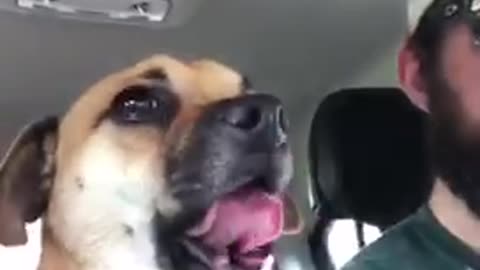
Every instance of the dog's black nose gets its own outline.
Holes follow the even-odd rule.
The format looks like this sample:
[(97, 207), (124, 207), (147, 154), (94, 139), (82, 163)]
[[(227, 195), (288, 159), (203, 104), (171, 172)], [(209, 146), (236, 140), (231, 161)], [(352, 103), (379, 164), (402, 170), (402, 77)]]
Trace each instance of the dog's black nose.
[(288, 123), (287, 122), (282, 104), (278, 99), (270, 95), (262, 94), (257, 94), (240, 97), (223, 104), (221, 109), (217, 111), (219, 119), (224, 123), (232, 127), (238, 131), (247, 135), (265, 137), (261, 135), (269, 134), (269, 139), (273, 139), (276, 146), (286, 143), (286, 131)]

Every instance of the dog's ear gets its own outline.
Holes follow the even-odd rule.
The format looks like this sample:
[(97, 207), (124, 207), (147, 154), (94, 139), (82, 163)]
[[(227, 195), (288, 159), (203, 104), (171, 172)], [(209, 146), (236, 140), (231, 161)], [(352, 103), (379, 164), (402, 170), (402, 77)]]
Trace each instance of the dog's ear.
[(304, 222), (300, 211), (295, 202), (291, 196), (285, 193), (283, 201), (285, 217), (284, 215), (284, 222), (283, 235), (296, 235), (302, 232), (304, 227)]
[(49, 117), (29, 124), (23, 129), (11, 145), (0, 164), (0, 243), (7, 246), (25, 244), (27, 241), (26, 224), (35, 221), (43, 214), (47, 207), (48, 203), (49, 191), (54, 171), (54, 159), (57, 140), (58, 119), (55, 117)]

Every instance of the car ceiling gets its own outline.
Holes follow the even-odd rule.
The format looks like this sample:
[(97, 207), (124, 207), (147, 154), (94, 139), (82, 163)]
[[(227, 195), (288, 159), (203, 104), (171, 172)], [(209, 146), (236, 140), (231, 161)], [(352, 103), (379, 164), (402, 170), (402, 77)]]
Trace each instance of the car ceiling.
[[(0, 151), (4, 152), (8, 143), (22, 125), (45, 114), (61, 113), (83, 89), (106, 74), (155, 53), (167, 53), (183, 58), (210, 57), (224, 62), (237, 68), (249, 76), (257, 89), (278, 95), (286, 105), (291, 124), (291, 140), (294, 147), (297, 171), (292, 190), (297, 196), (304, 212), (308, 213), (306, 166), (306, 144), (309, 124), (315, 107), (325, 94), (344, 86), (387, 86), (395, 84), (394, 53), (406, 26), (404, 1), (389, 0), (246, 0), (240, 1), (204, 0), (189, 21), (176, 27), (159, 29), (85, 22), (0, 11), (0, 80), (2, 84), (0, 95), (0, 104), (2, 111)], [(306, 253), (303, 239), (287, 239), (290, 257), (306, 261)], [(302, 269), (308, 269), (309, 265), (304, 264)], [(292, 253), (292, 246), (299, 248)]]

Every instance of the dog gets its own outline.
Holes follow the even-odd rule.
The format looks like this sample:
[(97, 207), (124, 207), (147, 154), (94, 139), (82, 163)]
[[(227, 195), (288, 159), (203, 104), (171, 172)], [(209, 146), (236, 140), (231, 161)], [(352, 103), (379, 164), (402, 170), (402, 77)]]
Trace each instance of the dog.
[(41, 218), (43, 226), (39, 270), (190, 270), (194, 269), (217, 270), (258, 270), (271, 257), (273, 244), (282, 235), (299, 234), (303, 224), (296, 206), (285, 190), (292, 176), (292, 160), (287, 134), (287, 120), (281, 102), (273, 96), (256, 92), (246, 78), (233, 69), (213, 60), (182, 61), (167, 55), (155, 55), (102, 79), (84, 92), (62, 116), (48, 116), (23, 127), (0, 163), (0, 244), (7, 246), (26, 244), (27, 240), (25, 225)]

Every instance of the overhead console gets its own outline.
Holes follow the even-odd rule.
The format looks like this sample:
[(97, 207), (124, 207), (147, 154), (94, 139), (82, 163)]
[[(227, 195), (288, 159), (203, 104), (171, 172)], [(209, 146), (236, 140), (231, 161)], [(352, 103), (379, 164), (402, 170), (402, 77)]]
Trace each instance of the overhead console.
[(11, 1), (2, 0), (0, 3), (0, 10), (3, 10), (43, 16), (52, 16), (85, 21), (109, 23), (114, 24), (121, 24), (138, 25), (160, 27), (176, 26), (185, 23), (195, 12), (203, 0), (9, 0)]

